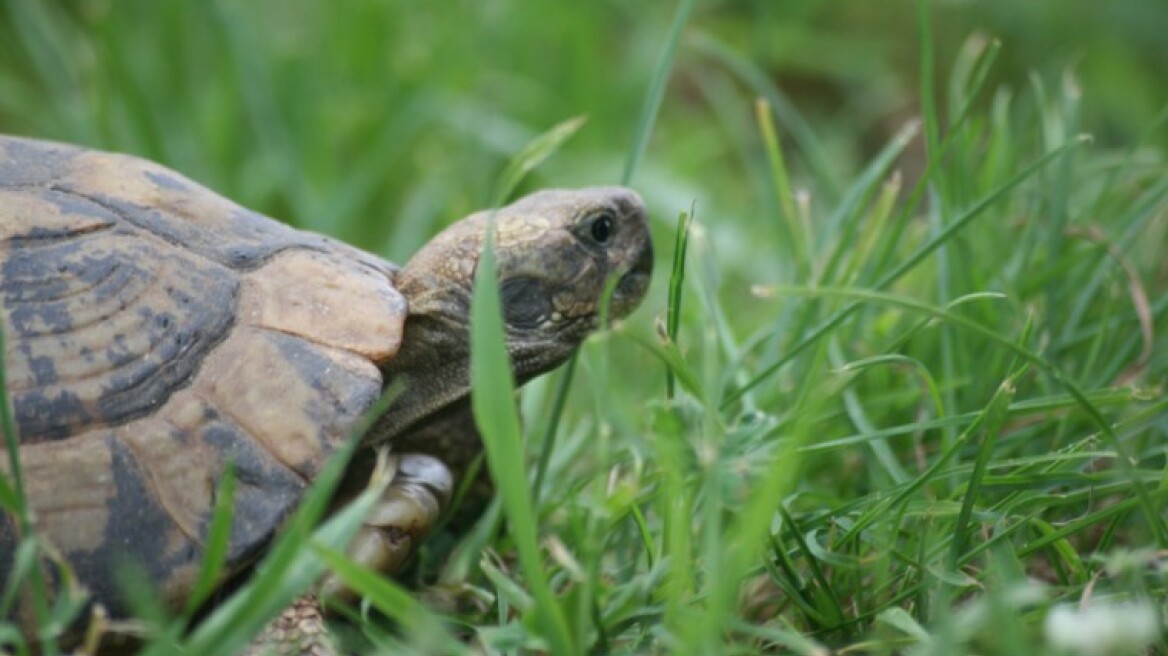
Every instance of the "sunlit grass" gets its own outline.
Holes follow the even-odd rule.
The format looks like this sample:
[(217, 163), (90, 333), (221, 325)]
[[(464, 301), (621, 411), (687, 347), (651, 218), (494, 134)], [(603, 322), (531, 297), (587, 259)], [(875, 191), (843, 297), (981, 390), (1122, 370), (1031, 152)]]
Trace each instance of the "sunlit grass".
[[(861, 161), (839, 154), (860, 133), (806, 117), (759, 54), (710, 27), (717, 19), (686, 1), (644, 16), (624, 13), (618, 30), (599, 9), (568, 9), (559, 39), (582, 48), (575, 59), (545, 45), (557, 14), (540, 9), (501, 20), (499, 30), (527, 30), (528, 40), (495, 41), (464, 25), (444, 27), (402, 5), (358, 1), (353, 12), (321, 12), (314, 32), (330, 49), (320, 60), (286, 49), (306, 28), (286, 24), (260, 31), (268, 5), (184, 4), (151, 9), (172, 42), (158, 71), (134, 55), (158, 46), (129, 13), (79, 18), (54, 4), (18, 3), (6, 12), (0, 58), (1, 112), (23, 130), (141, 153), (163, 161), (254, 207), (402, 259), (443, 221), (537, 185), (633, 182), (651, 203), (658, 254), (657, 281), (639, 313), (586, 343), (573, 367), (533, 383), (522, 398), (523, 425), (506, 412), (511, 407), (498, 358), (477, 370), (499, 397), (482, 408), (502, 500), (465, 536), (441, 536), (404, 583), (370, 579), (335, 548), (354, 515), (335, 517), (307, 538), (329, 490), (325, 479), (253, 579), (183, 638), (181, 620), (156, 622), (152, 651), (211, 655), (239, 647), (327, 563), (364, 593), (369, 604), (345, 625), (354, 648), (441, 653), (551, 649), (558, 653), (915, 653), (1056, 654), (1043, 623), (1053, 605), (1150, 600), (1164, 608), (1166, 384), (1168, 288), (1162, 253), (1168, 240), (1168, 177), (1160, 142), (1163, 122), (1117, 150), (1084, 138), (1097, 97), (1068, 74), (1009, 88), (997, 84), (1013, 43), (976, 36), (959, 48), (942, 42), (927, 2), (900, 37), (921, 43), (913, 119), (889, 129)], [(584, 114), (557, 134), (536, 157), (522, 148), (550, 127)], [(416, 21), (394, 50), (374, 37), (406, 18)], [(19, 516), (19, 484), (2, 478), (0, 505)], [(75, 604), (41, 608), (45, 630), (59, 628)], [(592, 26), (604, 24), (625, 39), (601, 49)], [(23, 650), (12, 625), (0, 625), (0, 649)], [(177, 36), (191, 24), (204, 28), (205, 40)], [(498, 331), (487, 327), (475, 343), (497, 345)], [(533, 164), (558, 146), (558, 154), (532, 173)], [(420, 33), (446, 28), (445, 40)]]

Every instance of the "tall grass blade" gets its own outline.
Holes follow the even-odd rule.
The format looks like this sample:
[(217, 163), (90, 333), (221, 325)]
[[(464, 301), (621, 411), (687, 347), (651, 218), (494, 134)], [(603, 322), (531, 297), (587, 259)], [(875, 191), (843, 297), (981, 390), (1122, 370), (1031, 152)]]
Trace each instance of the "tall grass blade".
[(835, 172), (828, 150), (810, 123), (776, 86), (770, 74), (725, 43), (708, 34), (702, 33), (692, 40), (695, 48), (721, 64), (747, 84), (755, 95), (765, 99), (786, 127), (793, 140), (797, 143), (801, 155), (810, 169), (819, 190), (829, 199), (836, 199), (841, 194), (839, 177)]
[(533, 503), (538, 506), (543, 484), (551, 459), (554, 448), (556, 432), (562, 418), (570, 387), (565, 381), (569, 381), (573, 378), (578, 359), (574, 354), (564, 366), (560, 381), (556, 386), (551, 413), (545, 429), (533, 484)]
[[(354, 429), (348, 439), (328, 460), (254, 573), (241, 588), (204, 618), (182, 642), (185, 653), (206, 655), (239, 652), (272, 620), (323, 575), (325, 566), (321, 558), (306, 546), (309, 541), (334, 549), (343, 549), (351, 540), (383, 491), (389, 479), (375, 475), (366, 489), (351, 503), (321, 522), (333, 499), (334, 494), (352, 458), (360, 446), (360, 439), (400, 393), (400, 387), (390, 386), (373, 405)], [(147, 646), (141, 653), (151, 656), (173, 653), (175, 646), (164, 637)]]
[(393, 620), (418, 643), (426, 647), (427, 653), (456, 654), (470, 653), (469, 648), (453, 638), (447, 631), (440, 619), (396, 582), (355, 562), (343, 553), (314, 543), (312, 547), (325, 563), (331, 572), (343, 580), (348, 588), (370, 602), (376, 609)]
[[(671, 346), (676, 349), (680, 324), (680, 310), (684, 279), (689, 231), (693, 213), (692, 207), (690, 213), (681, 212), (678, 218), (673, 261), (669, 283), (669, 289), (667, 307), (666, 336)], [(675, 377), (673, 368), (666, 367), (666, 400), (672, 400), (675, 392)]]
[(937, 108), (935, 59), (933, 49), (931, 6), (932, 0), (918, 0), (918, 42), (920, 46), (919, 64), (920, 72), (920, 102), (926, 140), (930, 160), (936, 160), (940, 157), (939, 146), (941, 139), (941, 120)]
[(228, 551), (234, 513), (234, 505), (236, 482), (235, 468), (233, 463), (228, 463), (224, 470), (216, 490), (210, 525), (204, 545), (205, 552), (199, 573), (186, 604), (184, 615), (191, 617), (209, 596), (219, 582)]
[(982, 435), (972, 473), (966, 485), (966, 491), (955, 525), (949, 560), (949, 569), (954, 569), (970, 540), (970, 521), (974, 507), (985, 479), (986, 470), (993, 455), (998, 436), (1008, 415), (1008, 407), (1016, 393), (1016, 380), (1022, 372), (1005, 379), (984, 411), (986, 418), (983, 423)]
[(646, 149), (670, 76), (676, 51), (689, 16), (696, 4), (696, 0), (680, 0), (656, 68), (648, 89), (641, 111), (627, 161), (620, 182), (625, 185), (630, 185)]
[[(208, 654), (238, 653), (273, 619), (311, 586), (325, 572), (325, 563), (313, 550), (305, 548), (308, 541), (335, 549), (343, 549), (353, 537), (379, 497), (384, 484), (368, 488), (353, 502), (330, 517), (313, 532), (312, 528), (320, 520), (358, 444), (357, 439), (351, 439), (328, 462), (267, 556), (243, 588), (219, 606), (195, 628), (184, 644), (185, 653)], [(174, 645), (158, 640), (143, 652), (149, 656), (173, 653)]]
[(580, 116), (563, 121), (537, 137), (526, 145), (520, 152), (515, 155), (501, 174), (492, 199), (491, 207), (498, 207), (504, 205), (524, 177), (537, 167), (557, 150), (585, 124), (587, 117)]
[(800, 221), (800, 215), (797, 211), (789, 175), (776, 129), (771, 104), (760, 97), (756, 102), (755, 109), (756, 118), (767, 155), (770, 170), (779, 207), (789, 235), (792, 241), (791, 248), (794, 256), (796, 269), (802, 278), (810, 275), (809, 255), (811, 238), (809, 227)]
[(900, 128), (844, 193), (828, 221), (825, 230), (834, 235), (837, 243), (830, 257), (817, 276), (824, 281), (833, 281), (838, 279), (837, 269), (845, 258), (852, 254), (853, 246), (857, 239), (854, 234), (859, 230), (859, 217), (863, 207), (880, 186), (882, 181), (889, 175), (892, 166), (908, 146), (919, 129), (917, 122), (912, 121)]
[(527, 486), (524, 452), (519, 421), (513, 395), (514, 383), (506, 350), (493, 247), (493, 229), (489, 229), (477, 268), (471, 315), (471, 372), (473, 412), (486, 449), (487, 461), (507, 518), (526, 582), (536, 600), (534, 612), (542, 629), (542, 633), (554, 653), (570, 654), (577, 652), (563, 612), (553, 594), (543, 567), (531, 494)]
[[(533, 498), (525, 471), (525, 453), (514, 395), (515, 384), (506, 347), (494, 249), (494, 223), (492, 217), (478, 262), (472, 299), (470, 328), (472, 403), (473, 413), (485, 446), (486, 459), (511, 531), (526, 582), (537, 602), (533, 611), (544, 637), (555, 653), (574, 654), (576, 647), (563, 611), (552, 592), (542, 561)], [(508, 166), (496, 188), (496, 204), (501, 204), (526, 174), (553, 153), (581, 124), (581, 119), (574, 119), (554, 127), (534, 140), (518, 154)]]
[[(0, 480), (11, 479), (6, 484), (8, 494), (12, 499), (13, 505), (4, 509), (14, 518), (21, 541), (20, 548), (27, 549), (33, 558), (31, 566), (26, 569), (28, 593), (27, 598), (31, 600), (34, 616), (38, 626), (43, 628), (52, 626), (47, 585), (40, 559), (41, 554), (33, 533), (32, 521), (27, 502), (19, 453), (19, 441), (9, 396), (5, 356), (7, 349), (5, 330), (0, 326), (0, 427), (3, 431), (7, 460), (7, 473), (0, 471)], [(42, 648), (51, 656), (58, 652), (55, 635), (41, 635)], [(18, 579), (7, 581), (12, 590), (1, 591), (6, 597), (17, 590), (22, 582)], [(65, 586), (62, 584), (62, 595), (66, 595)], [(65, 624), (59, 624), (56, 628), (63, 629)], [(17, 571), (8, 573), (15, 578)]]
[[(917, 249), (899, 265), (875, 282), (873, 289), (884, 289), (913, 269), (927, 257), (958, 234), (963, 229), (992, 205), (1003, 198), (1013, 189), (1052, 162), (1073, 148), (1086, 142), (1084, 138), (1063, 145), (1041, 156), (992, 192), (988, 194), (948, 224), (943, 230)], [(779, 370), (785, 364), (839, 325), (860, 307), (860, 303), (852, 303), (836, 313), (817, 327), (773, 362), (765, 366), (746, 383), (726, 395), (720, 406), (724, 409)]]
[[(0, 360), (0, 426), (3, 430), (7, 460), (7, 473), (0, 472), (0, 478), (5, 484), (5, 496), (10, 497), (11, 503), (7, 510), (14, 512), (21, 532), (26, 538), (31, 532), (31, 521), (27, 506), (22, 469), (19, 454), (19, 441), (12, 412), (11, 403), (8, 393), (6, 367), (6, 363)], [(0, 328), (0, 354), (6, 353), (6, 332)]]

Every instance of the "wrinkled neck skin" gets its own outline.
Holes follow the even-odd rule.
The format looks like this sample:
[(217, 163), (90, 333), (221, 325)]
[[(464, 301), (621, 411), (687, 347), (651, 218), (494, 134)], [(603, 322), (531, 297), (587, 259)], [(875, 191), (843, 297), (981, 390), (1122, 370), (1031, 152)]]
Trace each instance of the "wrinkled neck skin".
[[(414, 435), (425, 434), (424, 440), (442, 442), (446, 452), (468, 449), (478, 450), (477, 434), (461, 425), (462, 419), (453, 418), (458, 427), (449, 429), (450, 435), (432, 435), (431, 428), (450, 422), (453, 416), (464, 412), (469, 408), (470, 385), (469, 310), (469, 291), (464, 294), (445, 294), (441, 304), (427, 303), (425, 312), (411, 312), (406, 321), (401, 351), (382, 369), (386, 388), (399, 390), (388, 411), (375, 423), (366, 440), (369, 445), (376, 446), (392, 441), (414, 447), (428, 446), (414, 444)], [(559, 340), (534, 342), (508, 335), (508, 349), (517, 386), (536, 376), (556, 368), (570, 357), (578, 341)], [(439, 451), (436, 443), (423, 451)], [(450, 442), (471, 442), (464, 445)]]
[(398, 394), (387, 411), (378, 421), (370, 436), (371, 443), (379, 444), (416, 429), (429, 418), (469, 397), (469, 355), (467, 327), (438, 318), (409, 316), (406, 323), (402, 349), (382, 371), (387, 389), (395, 389)]

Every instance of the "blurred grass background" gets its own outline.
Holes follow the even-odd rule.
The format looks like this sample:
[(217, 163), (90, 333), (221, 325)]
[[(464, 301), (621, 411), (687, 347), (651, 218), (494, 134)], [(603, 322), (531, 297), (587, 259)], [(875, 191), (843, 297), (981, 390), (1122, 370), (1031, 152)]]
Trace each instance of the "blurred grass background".
[[(410, 2), (354, 0), (343, 7), (304, 0), (187, 3), (6, 0), (0, 22), (0, 125), (5, 131), (127, 151), (166, 163), (241, 202), (304, 227), (327, 231), (401, 260), (441, 223), (485, 203), (491, 182), (508, 156), (534, 135), (571, 116), (586, 115), (589, 125), (530, 185), (612, 183), (618, 176), (639, 105), (673, 9), (672, 4), (608, 0), (574, 5), (466, 0), (426, 8)], [(918, 108), (918, 53), (913, 2), (799, 1), (784, 2), (702, 2), (691, 19), (648, 158), (636, 181), (654, 200), (696, 198), (726, 222), (747, 229), (763, 194), (751, 183), (756, 137), (750, 108), (753, 95), (710, 51), (710, 40), (739, 54), (776, 85), (823, 144), (825, 165), (835, 175), (853, 174)], [(937, 60), (949, 63), (971, 33), (1001, 39), (1005, 46), (992, 82), (1025, 89), (1032, 75), (1052, 83), (1072, 69), (1093, 101), (1084, 106), (1083, 125), (1107, 144), (1130, 144), (1168, 101), (1168, 42), (1162, 38), (1168, 7), (1153, 0), (1103, 4), (1082, 0), (936, 2)]]
[[(1040, 653), (1026, 574), (1053, 585), (1045, 599), (1077, 600), (1095, 585), (1122, 598), (1163, 595), (1163, 541), (1166, 345), (1163, 329), (1146, 335), (1140, 309), (1159, 327), (1168, 313), (1164, 149), (1168, 147), (1168, 4), (1158, 0), (934, 1), (924, 42), (915, 1), (704, 1), (689, 16), (654, 133), (632, 183), (650, 203), (660, 262), (649, 299), (622, 333), (586, 347), (538, 509), (569, 623), (582, 651), (773, 652), (824, 653), (822, 645), (886, 654), (911, 644), (929, 654), (975, 645), (985, 653)], [(610, 0), (575, 3), (256, 0), (192, 2), (4, 0), (0, 7), (0, 130), (134, 153), (167, 164), (241, 203), (304, 228), (326, 232), (401, 262), (441, 226), (487, 204), (509, 157), (554, 124), (582, 114), (589, 121), (522, 189), (618, 182), (676, 5)], [(479, 538), (500, 556), (431, 566), (442, 578), (496, 599), (486, 610), (461, 616), (465, 631), (500, 649), (545, 644), (511, 616), (525, 611), (506, 539)], [(658, 341), (677, 215), (697, 202), (677, 348)], [(544, 433), (554, 386), (538, 380), (523, 400), (533, 461)], [(987, 325), (997, 340), (935, 327), (908, 299)], [(760, 94), (773, 106), (785, 164), (771, 159), (755, 113)], [(857, 297), (866, 305), (801, 352), (784, 355)], [(664, 359), (682, 382), (681, 401), (663, 404)], [(936, 238), (932, 254), (884, 286), (880, 280)], [(937, 236), (983, 202), (987, 208), (958, 238)], [(1024, 167), (1061, 147), (1074, 151), (1030, 175)], [(799, 194), (785, 199), (776, 180), (785, 174)], [(775, 497), (792, 513), (772, 520)], [(925, 123), (913, 136), (901, 131), (915, 118)], [(1091, 146), (1073, 146), (1079, 133), (1094, 135)], [(1066, 378), (1091, 401), (1078, 405)], [(1116, 566), (1120, 550), (1143, 555)], [(978, 78), (986, 52), (997, 58)]]

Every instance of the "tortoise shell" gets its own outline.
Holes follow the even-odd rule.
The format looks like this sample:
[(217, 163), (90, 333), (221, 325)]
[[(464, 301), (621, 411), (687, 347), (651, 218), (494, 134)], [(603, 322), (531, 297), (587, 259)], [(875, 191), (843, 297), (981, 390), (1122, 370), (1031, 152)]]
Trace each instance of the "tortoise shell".
[[(192, 584), (199, 566), (217, 487), (228, 462), (234, 463), (237, 486), (228, 568), (239, 569), (265, 545), (321, 467), (383, 390), (380, 367), (395, 355), (402, 338), (407, 303), (394, 287), (395, 265), (326, 237), (299, 231), (245, 209), (166, 168), (136, 158), (25, 139), (0, 137), (0, 293), (3, 299), (6, 374), (19, 437), (21, 462), (37, 530), (66, 557), (97, 599), (117, 600), (114, 562), (133, 561), (171, 603), (177, 603)], [(17, 539), (12, 520), (0, 515), (0, 583), (2, 590)]]

